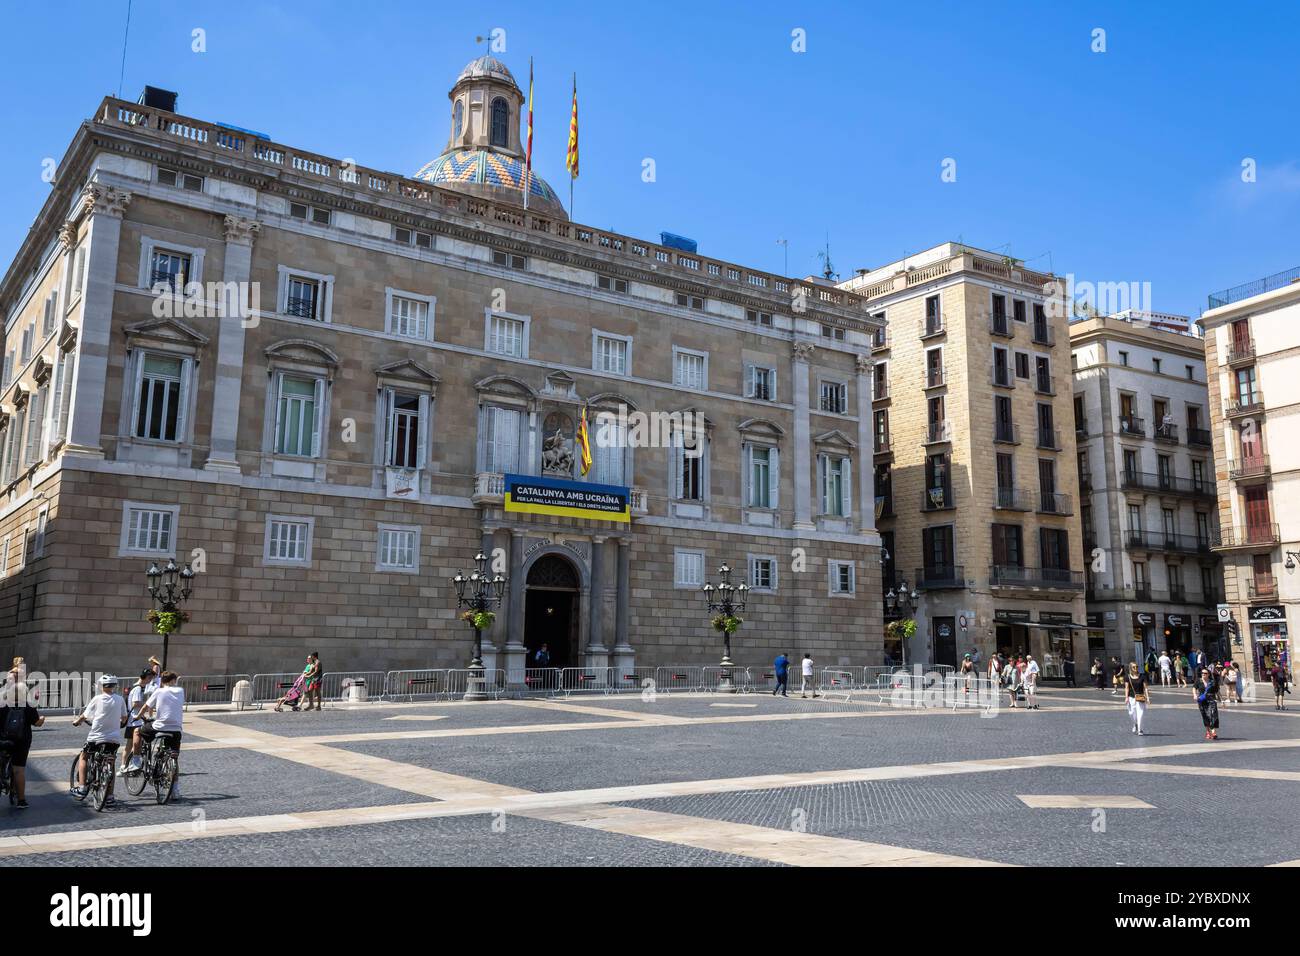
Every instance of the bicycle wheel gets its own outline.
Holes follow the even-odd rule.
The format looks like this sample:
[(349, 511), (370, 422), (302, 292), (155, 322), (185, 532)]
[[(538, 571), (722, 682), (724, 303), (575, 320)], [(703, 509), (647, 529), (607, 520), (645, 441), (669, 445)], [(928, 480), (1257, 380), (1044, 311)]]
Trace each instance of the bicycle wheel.
[(172, 796), (172, 791), (177, 775), (177, 765), (176, 756), (170, 749), (166, 749), (160, 758), (158, 764), (158, 769), (155, 780), (156, 802), (161, 805), (168, 803)]
[(12, 761), (10, 758), (6, 757), (4, 761), (3, 772), (3, 785), (8, 794), (9, 800), (11, 806), (16, 804), (17, 798)]
[[(81, 756), (80, 752), (74, 755), (71, 766), (69, 778), (69, 791), (73, 798), (79, 802), (85, 799), (86, 793), (77, 794), (78, 781), (77, 776), (78, 766)], [(90, 768), (88, 765), (87, 770), (89, 775)]]
[(96, 753), (88, 769), (88, 778), (93, 779), (92, 789), (95, 809), (101, 812), (109, 795), (109, 788), (112, 781), (113, 769), (112, 760), (101, 753)]
[(128, 793), (132, 796), (138, 796), (142, 793), (150, 778), (149, 770), (152, 764), (151, 755), (149, 748), (145, 748), (142, 754), (142, 768), (137, 772), (125, 774), (124, 783)]

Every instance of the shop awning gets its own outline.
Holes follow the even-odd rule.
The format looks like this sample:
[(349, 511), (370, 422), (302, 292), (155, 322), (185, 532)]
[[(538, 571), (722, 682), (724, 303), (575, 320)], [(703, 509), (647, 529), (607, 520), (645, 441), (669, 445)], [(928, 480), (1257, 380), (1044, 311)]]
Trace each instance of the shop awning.
[(1086, 625), (1072, 622), (1023, 622), (1026, 627), (1034, 627), (1044, 629), (1054, 629), (1088, 631), (1096, 629), (1091, 628)]

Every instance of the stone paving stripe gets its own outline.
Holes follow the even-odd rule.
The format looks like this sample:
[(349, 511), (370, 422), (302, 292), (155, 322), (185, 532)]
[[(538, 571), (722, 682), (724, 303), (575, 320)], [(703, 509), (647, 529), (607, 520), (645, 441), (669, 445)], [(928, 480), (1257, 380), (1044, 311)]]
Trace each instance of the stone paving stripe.
[(1156, 809), (1153, 805), (1135, 797), (1119, 795), (1051, 795), (1037, 794), (1021, 795), (1016, 796), (1028, 807), (1038, 809)]
[(383, 718), (386, 721), (433, 721), (447, 719), (448, 715), (395, 715)]
[(1221, 777), (1247, 779), (1300, 781), (1300, 771), (1265, 770), (1242, 768), (1229, 768), (1183, 765), (1126, 762), (1108, 766), (1104, 769), (1194, 776), (1203, 777)]

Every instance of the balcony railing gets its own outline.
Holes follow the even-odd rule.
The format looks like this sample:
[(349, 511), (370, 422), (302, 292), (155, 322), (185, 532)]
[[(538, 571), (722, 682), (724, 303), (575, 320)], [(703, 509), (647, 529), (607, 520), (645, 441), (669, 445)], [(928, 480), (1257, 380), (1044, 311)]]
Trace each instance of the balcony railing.
[(1011, 487), (996, 487), (995, 492), (995, 500), (994, 507), (1001, 510), (1008, 510), (1024, 512), (1033, 511), (1033, 501), (1031, 492), (1027, 489)]
[(1214, 548), (1219, 550), (1261, 548), (1270, 548), (1280, 542), (1280, 533), (1278, 524), (1272, 523), (1220, 529)]
[(1121, 415), (1119, 420), (1120, 430), (1121, 434), (1145, 437), (1146, 433), (1145, 428), (1145, 421), (1141, 418), (1137, 416), (1125, 416)]
[(955, 501), (951, 485), (944, 485), (931, 487), (926, 489), (922, 504), (921, 511), (933, 511), (949, 509), (955, 507)]
[(1212, 446), (1212, 435), (1210, 431), (1206, 429), (1194, 428), (1189, 427), (1187, 440), (1189, 445), (1197, 445), (1207, 447)]
[(1047, 395), (1055, 395), (1056, 391), (1053, 376), (1039, 375), (1035, 379), (1035, 390), (1038, 394)]
[(1079, 486), (1081, 491), (1088, 492), (1092, 491), (1094, 487), (1093, 475), (1089, 472), (1081, 472), (1079, 475)]
[(920, 325), (920, 337), (924, 339), (943, 334), (946, 329), (946, 325), (943, 314), (932, 316), (928, 316), (922, 319)]
[(1171, 585), (1168, 591), (1168, 601), (1171, 603), (1187, 603), (1187, 590), (1181, 585)]
[(1087, 438), (1089, 434), (1088, 426), (1086, 421), (1076, 421), (1075, 426), (1076, 438)]
[(886, 332), (873, 335), (871, 345), (872, 351), (882, 351), (890, 348), (889, 338)]
[(1256, 349), (1253, 337), (1249, 337), (1244, 341), (1231, 340), (1229, 344), (1227, 356), (1227, 362), (1230, 366), (1255, 360), (1256, 354)]
[(946, 421), (935, 422), (928, 425), (925, 444), (933, 444), (951, 441), (951, 431), (950, 422)]
[(311, 318), (316, 318), (316, 299), (312, 297), (291, 297), (286, 298), (285, 314), (296, 317)]
[(1233, 480), (1238, 480), (1266, 476), (1271, 473), (1269, 455), (1259, 455), (1229, 462), (1229, 477)]
[(1154, 427), (1154, 439), (1158, 441), (1176, 444), (1179, 442), (1178, 432), (1178, 428), (1176, 424), (1162, 422)]
[(1206, 480), (1179, 477), (1167, 474), (1124, 471), (1121, 477), (1121, 487), (1127, 489), (1151, 491), (1169, 494), (1181, 494), (1199, 497), (1214, 497), (1214, 485)]
[(1273, 575), (1256, 574), (1252, 580), (1248, 581), (1248, 595), (1251, 600), (1276, 598), (1278, 591), (1276, 580)]
[(993, 365), (990, 370), (990, 383), (996, 386), (1010, 388), (1014, 387), (1012, 372), (1009, 366), (1001, 366)]
[(1082, 591), (1084, 587), (1084, 572), (1055, 568), (1040, 568), (1004, 565), (992, 565), (990, 569), (990, 585), (997, 587), (1018, 587), (1056, 589), (1074, 591)]
[(1058, 492), (1039, 492), (1038, 499), (1038, 511), (1043, 514), (1066, 515), (1073, 515), (1073, 509), (1072, 496), (1066, 493)]
[(991, 315), (989, 321), (989, 326), (990, 334), (996, 336), (1010, 338), (1014, 337), (1014, 328), (1010, 319), (1005, 315), (1000, 316), (996, 315)]
[(890, 395), (889, 384), (880, 382), (878, 379), (873, 389), (872, 398), (873, 401), (884, 401), (889, 399)]
[(1186, 553), (1203, 553), (1211, 550), (1211, 539), (1191, 535), (1147, 529), (1130, 529), (1126, 534), (1127, 547), (1136, 549)]
[(151, 290), (162, 287), (173, 292), (182, 292), (185, 284), (185, 275), (183, 271), (177, 271), (161, 268), (152, 269), (149, 286)]
[(927, 367), (925, 387), (930, 388), (942, 387), (945, 383), (945, 369), (942, 367)]
[(1032, 341), (1035, 343), (1050, 346), (1054, 345), (1054, 334), (1050, 324), (1044, 321), (1035, 321), (1033, 324)]
[(891, 454), (892, 450), (891, 444), (889, 436), (877, 436), (875, 440), (874, 449), (874, 453), (878, 455)]
[(1062, 448), (1059, 429), (1049, 429), (1040, 426), (1037, 430), (1037, 447), (1041, 449), (1052, 450), (1058, 451)]
[(995, 421), (995, 430), (994, 441), (1007, 444), (1019, 444), (1020, 442), (1018, 426), (1014, 423), (1001, 421)]
[(1257, 389), (1254, 393), (1232, 399), (1226, 404), (1225, 415), (1231, 418), (1262, 413), (1264, 409), (1262, 394)]
[(891, 518), (895, 517), (894, 503), (892, 494), (876, 495), (876, 506), (878, 519)]
[(917, 587), (925, 589), (959, 589), (967, 586), (964, 566), (950, 565), (938, 565), (932, 567), (915, 570), (915, 579)]
[(1300, 268), (1293, 268), (1212, 294), (1208, 298), (1208, 308), (1213, 309), (1247, 298), (1285, 287), (1300, 280)]

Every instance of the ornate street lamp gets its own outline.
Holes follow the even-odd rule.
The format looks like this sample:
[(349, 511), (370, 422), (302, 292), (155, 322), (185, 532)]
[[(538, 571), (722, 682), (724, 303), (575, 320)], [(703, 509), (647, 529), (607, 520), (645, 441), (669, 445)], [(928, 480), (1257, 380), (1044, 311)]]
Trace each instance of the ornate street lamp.
[(192, 586), (195, 574), (190, 565), (178, 566), (173, 558), (169, 558), (165, 566), (160, 569), (155, 561), (146, 570), (147, 588), (153, 603), (147, 619), (163, 638), (163, 651), (161, 669), (166, 670), (170, 634), (178, 629), (188, 617), (187, 613), (180, 610), (179, 605), (189, 599), (193, 592)]
[(724, 642), (724, 652), (721, 664), (722, 672), (718, 687), (719, 691), (733, 693), (737, 690), (732, 679), (733, 666), (730, 643), (731, 636), (738, 628), (741, 622), (738, 614), (744, 611), (750, 587), (744, 583), (733, 585), (730, 580), (732, 569), (725, 562), (717, 571), (720, 580), (717, 585), (706, 583), (702, 589), (709, 611), (715, 615), (712, 622), (715, 629), (722, 633)]
[[(898, 593), (892, 588), (886, 593), (885, 598), (886, 609), (892, 613), (902, 617), (910, 615), (917, 605), (919, 600), (919, 594), (913, 587), (910, 591), (905, 579), (899, 581)], [(902, 657), (902, 666), (906, 667), (906, 638), (900, 637), (900, 645)]]
[(507, 578), (500, 574), (488, 575), (488, 557), (481, 550), (475, 557), (476, 570), (467, 577), (459, 569), (452, 581), (457, 597), (457, 607), (467, 609), (462, 617), (474, 630), (474, 647), (473, 658), (468, 669), (467, 690), (462, 699), (469, 701), (487, 699), (484, 668), (481, 656), (481, 631), (493, 622), (495, 615), (492, 609), (502, 602)]

